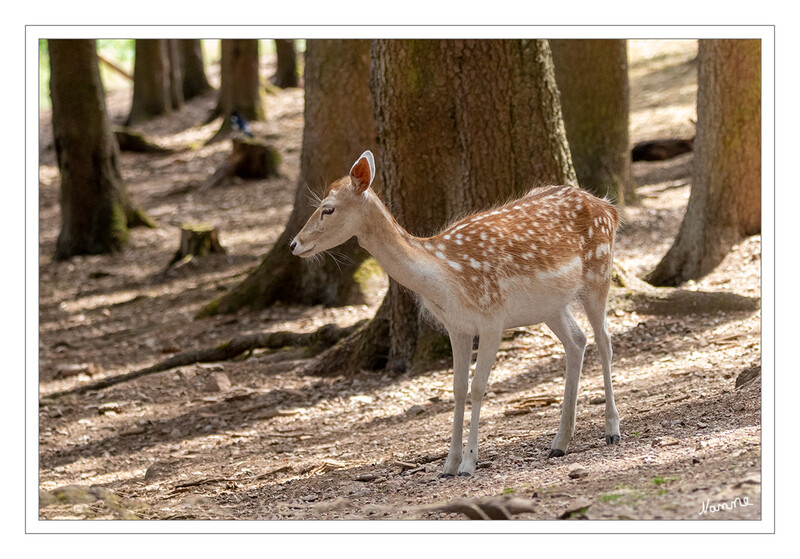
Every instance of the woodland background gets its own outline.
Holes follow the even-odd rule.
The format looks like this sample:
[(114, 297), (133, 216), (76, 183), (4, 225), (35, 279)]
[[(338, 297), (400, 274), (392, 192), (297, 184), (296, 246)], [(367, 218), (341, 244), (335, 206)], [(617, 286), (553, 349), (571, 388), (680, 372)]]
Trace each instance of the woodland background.
[[(720, 513), (717, 518), (760, 518), (760, 147), (759, 46), (751, 41), (458, 41), (296, 41), (293, 83), (281, 82), (280, 42), (235, 40), (198, 42), (144, 41), (131, 42), (54, 41), (42, 46), (43, 83), (59, 83), (50, 102), (42, 86), (40, 133), (40, 518), (357, 518), (464, 518), (467, 511), (515, 498), (526, 507), (516, 518), (701, 518), (701, 504), (747, 496), (753, 506)], [(378, 154), (379, 192), (411, 233), (427, 235), (459, 213), (492, 204), (539, 181), (582, 184), (617, 201), (626, 216), (617, 244), (617, 272), (609, 312), (623, 441), (618, 449), (602, 445), (602, 391), (595, 347), (587, 349), (576, 438), (566, 457), (547, 461), (545, 449), (556, 427), (563, 384), (563, 350), (543, 325), (509, 332), (490, 382), (481, 434), (482, 466), (470, 480), (437, 479), (449, 435), (452, 406), (448, 351), (436, 333), (420, 322), (410, 301), (353, 242), (320, 266), (289, 257), (286, 246), (312, 209), (306, 197), (340, 174), (368, 147)], [(199, 44), (207, 86), (188, 90), (189, 63)], [(206, 241), (210, 254), (184, 255), (181, 229), (187, 240), (217, 229)], [(233, 112), (249, 121), (252, 138), (233, 127)], [(85, 90), (94, 67), (102, 70), (92, 90)], [(99, 110), (73, 111), (89, 98)], [(510, 102), (517, 118), (499, 119)], [(106, 178), (86, 181), (81, 168)], [(492, 162), (515, 160), (514, 172)], [(657, 154), (635, 162), (637, 150)], [(441, 170), (430, 183), (430, 165)]]

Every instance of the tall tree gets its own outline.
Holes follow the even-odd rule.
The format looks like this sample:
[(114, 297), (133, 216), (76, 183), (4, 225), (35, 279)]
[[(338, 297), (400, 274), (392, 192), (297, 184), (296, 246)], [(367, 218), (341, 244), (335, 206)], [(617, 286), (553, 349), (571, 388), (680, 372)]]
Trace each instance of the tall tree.
[(209, 121), (219, 116), (223, 117), (222, 125), (215, 136), (217, 138), (231, 130), (230, 117), (234, 111), (248, 120), (264, 120), (265, 114), (259, 79), (259, 49), (258, 40), (252, 39), (224, 39), (220, 41), (221, 58), (220, 85), (217, 105), (210, 116)]
[(167, 113), (182, 106), (183, 98), (179, 64), (175, 64), (177, 56), (177, 51), (173, 40), (161, 39), (137, 39), (135, 43), (135, 55), (133, 93), (131, 108), (127, 121), (127, 125), (133, 125), (152, 117)]
[(697, 133), (694, 144), (693, 181), (687, 209), (673, 245), (656, 267), (645, 279), (653, 285), (672, 286), (706, 275), (720, 263), (734, 244), (746, 236), (761, 233), (761, 44), (759, 40), (700, 40), (698, 52), (698, 72)]
[(357, 297), (358, 288), (352, 274), (366, 255), (354, 240), (337, 250), (343, 257), (339, 265), (331, 259), (321, 262), (309, 262), (293, 256), (289, 250), (289, 242), (315, 209), (309, 201), (311, 192), (323, 195), (326, 182), (346, 171), (358, 155), (366, 149), (374, 146), (375, 132), (369, 83), (369, 40), (308, 40), (306, 48), (305, 79), (305, 123), (302, 148), (300, 178), (295, 197), (294, 208), (284, 231), (257, 269), (231, 291), (205, 308), (201, 313), (232, 312), (244, 307), (263, 308), (277, 301), (298, 304), (323, 304), (331, 306), (347, 304)]
[(631, 171), (629, 136), (629, 95), (626, 40), (550, 40), (554, 62), (556, 79), (560, 91), (563, 116), (576, 173), (581, 186), (599, 196), (608, 196), (616, 202), (635, 202), (635, 186)]
[(198, 39), (178, 39), (181, 58), (182, 80), (182, 91), (184, 99), (188, 100), (198, 96), (212, 89), (205, 72), (203, 57), (202, 42)]
[(105, 98), (98, 68), (95, 40), (48, 40), (51, 75), (50, 80), (54, 141), (61, 180), (60, 200), (62, 223), (56, 246), (55, 258), (61, 260), (79, 254), (96, 254), (119, 251), (128, 239), (128, 227), (141, 224), (151, 225), (150, 221), (130, 204), (119, 170), (117, 143), (113, 137), (105, 106)]
[[(371, 82), (381, 157), (378, 168), (393, 215), (411, 234), (429, 236), (458, 215), (507, 200), (540, 183), (577, 184), (564, 131), (549, 44), (541, 40), (380, 40), (372, 42)], [(448, 341), (420, 320), (413, 296), (394, 281), (373, 321), (324, 358), (327, 367), (358, 368), (386, 365), (390, 370), (403, 370), (442, 355), (448, 348)]]
[(277, 66), (276, 72), (270, 79), (271, 83), (278, 87), (283, 88), (298, 87), (297, 60), (295, 41), (291, 39), (275, 39)]

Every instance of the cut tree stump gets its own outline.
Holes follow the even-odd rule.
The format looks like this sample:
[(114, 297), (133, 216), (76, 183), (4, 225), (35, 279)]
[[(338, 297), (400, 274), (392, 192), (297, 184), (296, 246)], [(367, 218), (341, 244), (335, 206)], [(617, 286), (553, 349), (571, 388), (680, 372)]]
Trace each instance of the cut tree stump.
[(181, 228), (181, 234), (180, 245), (167, 267), (169, 267), (179, 262), (186, 263), (194, 257), (202, 257), (212, 253), (226, 253), (226, 249), (220, 244), (218, 230), (214, 227), (208, 224), (183, 224)]
[(246, 179), (264, 179), (279, 175), (278, 167), (280, 162), (280, 155), (274, 148), (259, 140), (234, 138), (232, 141), (233, 149), (223, 164), (217, 169), (207, 185), (211, 187), (227, 184), (234, 176)]

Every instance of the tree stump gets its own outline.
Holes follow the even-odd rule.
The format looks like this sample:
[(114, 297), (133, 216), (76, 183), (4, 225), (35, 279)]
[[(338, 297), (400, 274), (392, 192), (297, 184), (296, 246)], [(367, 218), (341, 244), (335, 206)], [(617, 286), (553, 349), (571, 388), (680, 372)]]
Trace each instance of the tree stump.
[(179, 248), (174, 255), (168, 266), (169, 267), (179, 262), (187, 262), (194, 257), (200, 257), (205, 256), (211, 253), (226, 253), (226, 249), (220, 244), (218, 230), (209, 224), (183, 224), (181, 228), (181, 236)]
[(209, 181), (209, 186), (218, 186), (227, 183), (234, 176), (246, 179), (264, 179), (279, 175), (278, 168), (280, 161), (280, 156), (276, 150), (262, 141), (250, 138), (233, 138), (233, 150), (226, 160)]

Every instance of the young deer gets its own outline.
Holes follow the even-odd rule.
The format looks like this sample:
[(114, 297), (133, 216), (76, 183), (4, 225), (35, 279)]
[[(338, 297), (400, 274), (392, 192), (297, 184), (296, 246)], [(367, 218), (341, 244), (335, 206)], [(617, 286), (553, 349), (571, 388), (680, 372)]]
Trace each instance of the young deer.
[[(424, 305), (448, 329), (453, 355), (455, 412), (451, 443), (442, 476), (471, 475), (476, 467), (480, 407), (504, 329), (545, 322), (564, 345), (566, 356), (566, 386), (559, 429), (551, 445), (550, 457), (563, 456), (575, 430), (577, 392), (587, 338), (569, 311), (569, 303), (577, 298), (582, 303), (595, 334), (601, 360), (605, 387), (605, 432), (608, 445), (620, 441), (619, 416), (614, 402), (610, 367), (612, 351), (605, 318), (606, 300), (610, 284), (613, 244), (619, 217), (614, 206), (577, 188), (566, 186), (537, 187), (523, 197), (502, 206), (461, 219), (431, 238), (414, 238), (397, 223), (370, 187), (376, 172), (373, 154), (367, 150), (354, 164), (349, 175), (331, 184), (326, 197), (290, 245), (294, 255), (307, 258), (338, 245), (354, 236), (392, 278), (419, 295)], [(479, 348), (472, 384), (472, 412), (467, 448), (462, 456), (463, 420), (474, 336), (479, 336)]]

